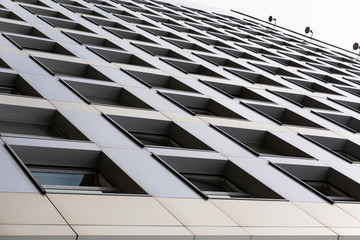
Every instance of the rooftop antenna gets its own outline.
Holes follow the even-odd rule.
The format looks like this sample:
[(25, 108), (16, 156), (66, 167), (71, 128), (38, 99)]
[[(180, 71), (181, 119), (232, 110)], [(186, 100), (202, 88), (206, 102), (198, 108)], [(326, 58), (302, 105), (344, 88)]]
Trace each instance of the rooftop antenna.
[(313, 32), (308, 25), (305, 29), (305, 33), (308, 34), (310, 32), (311, 34), (310, 39), (310, 43), (311, 41), (313, 36)]
[[(353, 45), (353, 50), (358, 50), (359, 49), (359, 45), (356, 41)], [(360, 53), (359, 51), (356, 61), (357, 61), (359, 57)]]
[(270, 22), (274, 22), (273, 30), (274, 28), (275, 30), (276, 22), (276, 18), (274, 18), (271, 16), (269, 16), (268, 21)]

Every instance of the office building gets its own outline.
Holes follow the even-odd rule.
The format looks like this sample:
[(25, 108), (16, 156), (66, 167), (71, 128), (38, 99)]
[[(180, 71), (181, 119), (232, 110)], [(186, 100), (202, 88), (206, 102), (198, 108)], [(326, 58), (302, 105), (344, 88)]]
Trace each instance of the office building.
[(360, 66), (355, 54), (328, 44), (237, 12), (220, 13), (154, 0), (0, 0), (0, 15), (0, 239), (93, 240), (117, 239), (122, 240), (218, 240), (296, 239), (347, 240), (360, 238)]

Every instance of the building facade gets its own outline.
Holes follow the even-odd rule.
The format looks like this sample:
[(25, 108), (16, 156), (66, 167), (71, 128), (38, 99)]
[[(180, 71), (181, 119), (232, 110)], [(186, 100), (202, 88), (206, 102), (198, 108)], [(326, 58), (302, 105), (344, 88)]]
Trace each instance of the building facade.
[(297, 239), (348, 240), (360, 238), (360, 101), (360, 65), (355, 55), (344, 50), (236, 12), (220, 13), (158, 1), (140, 0), (0, 0), (0, 13), (0, 239), (84, 239), (163, 240)]

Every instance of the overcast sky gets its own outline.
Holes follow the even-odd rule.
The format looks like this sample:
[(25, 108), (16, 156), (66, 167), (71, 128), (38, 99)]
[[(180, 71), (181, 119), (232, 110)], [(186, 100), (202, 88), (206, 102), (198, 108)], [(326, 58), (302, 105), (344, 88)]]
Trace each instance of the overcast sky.
[(313, 37), (323, 41), (343, 48), (353, 52), (357, 52), (352, 50), (352, 46), (354, 42), (360, 42), (360, 0), (294, 0), (218, 0), (171, 0), (174, 2), (181, 2), (188, 5), (202, 6), (200, 4), (227, 10), (233, 9), (266, 21), (270, 15), (276, 18), (277, 25), (284, 27), (303, 34), (306, 26), (309, 26), (313, 31)]

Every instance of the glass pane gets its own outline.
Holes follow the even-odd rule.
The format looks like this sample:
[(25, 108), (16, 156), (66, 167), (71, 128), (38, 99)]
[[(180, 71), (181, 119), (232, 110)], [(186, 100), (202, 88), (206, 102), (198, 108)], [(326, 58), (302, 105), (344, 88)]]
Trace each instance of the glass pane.
[(60, 173), (50, 172), (36, 171), (32, 171), (32, 173), (37, 180), (43, 185), (52, 185), (73, 186), (99, 186), (96, 181), (96, 175), (92, 173)]
[(334, 196), (343, 197), (350, 197), (345, 193), (343, 192), (339, 189), (330, 184), (331, 183), (326, 182), (308, 181), (305, 182), (310, 185), (312, 187), (326, 196), (330, 197)]
[(151, 134), (145, 133), (140, 133), (132, 132), (130, 133), (144, 144), (147, 145), (169, 146), (172, 147), (182, 147), (181, 145), (174, 140), (168, 136), (164, 135)]
[(227, 179), (223, 176), (211, 175), (189, 174), (184, 174), (182, 175), (186, 178), (193, 184), (201, 190), (204, 191), (210, 191), (231, 192), (244, 192), (241, 190), (233, 184)]

